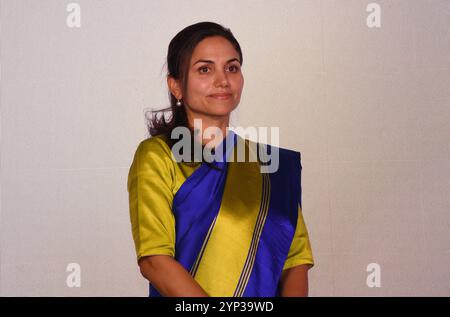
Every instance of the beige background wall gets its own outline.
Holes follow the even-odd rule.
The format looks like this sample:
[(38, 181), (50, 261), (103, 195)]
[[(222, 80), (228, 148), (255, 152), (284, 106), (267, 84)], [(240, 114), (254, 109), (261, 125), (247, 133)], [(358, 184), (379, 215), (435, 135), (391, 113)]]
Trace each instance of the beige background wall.
[[(210, 19), (231, 28), (243, 48), (245, 85), (240, 107), (234, 115), (235, 124), (246, 126), (280, 126), (280, 146), (301, 151), (303, 166), (303, 208), (317, 264), (310, 274), (310, 296), (450, 296), (449, 198), (450, 194), (449, 75), (449, 0), (396, 0), (374, 1), (381, 6), (381, 28), (369, 28), (366, 23), (367, 0), (161, 1), (80, 0), (81, 28), (69, 28), (66, 23), (68, 1), (1, 0), (1, 121), (0, 296), (42, 296), (147, 296), (147, 284), (138, 272), (130, 233), (126, 177), (136, 145), (147, 136), (144, 120), (144, 108), (167, 105), (163, 64), (169, 40), (188, 24)], [(81, 266), (81, 287), (67, 287), (67, 265), (74, 262)], [(380, 264), (381, 287), (369, 287), (366, 282), (370, 262)]]

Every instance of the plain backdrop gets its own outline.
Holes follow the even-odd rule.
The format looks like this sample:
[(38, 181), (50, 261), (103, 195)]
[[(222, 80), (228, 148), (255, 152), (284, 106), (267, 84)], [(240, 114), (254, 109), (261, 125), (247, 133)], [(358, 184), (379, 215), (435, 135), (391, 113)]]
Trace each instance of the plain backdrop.
[[(0, 296), (148, 296), (148, 284), (139, 273), (132, 242), (126, 183), (128, 171), (137, 145), (148, 136), (144, 114), (149, 108), (168, 106), (164, 63), (168, 45), (174, 35), (188, 25), (202, 21), (214, 21), (230, 28), (240, 43), (244, 57), (243, 71), (245, 82), (241, 102), (232, 117), (236, 126), (280, 127), (280, 146), (302, 152), (303, 213), (310, 234), (316, 265), (310, 272), (310, 296), (450, 296), (450, 195), (449, 0), (238, 0), (220, 1), (176, 0), (85, 0), (73, 1), (81, 7), (81, 28), (71, 28), (66, 25), (68, 0), (0, 0), (1, 43), (0, 270)], [(381, 7), (381, 27), (368, 28), (366, 7), (373, 1)], [(81, 269), (81, 287), (68, 287), (69, 263), (78, 263)], [(368, 287), (370, 263), (379, 264), (381, 287)]]

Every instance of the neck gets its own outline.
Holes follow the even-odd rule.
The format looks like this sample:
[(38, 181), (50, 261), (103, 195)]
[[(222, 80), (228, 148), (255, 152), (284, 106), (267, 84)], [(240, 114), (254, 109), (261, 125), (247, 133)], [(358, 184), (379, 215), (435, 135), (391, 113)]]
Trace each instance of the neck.
[[(228, 132), (227, 128), (229, 125), (229, 119), (230, 115), (214, 117), (201, 115), (202, 114), (188, 114), (188, 121), (191, 128), (196, 128), (200, 129), (200, 134), (197, 138), (197, 141), (200, 141), (200, 136), (202, 145), (206, 145), (215, 147), (217, 145), (226, 137)], [(221, 137), (215, 135), (206, 137), (204, 131), (209, 128), (217, 128), (221, 131), (222, 135)], [(199, 119), (201, 120), (201, 124), (199, 127), (198, 124), (194, 127), (194, 120)], [(215, 130), (209, 129), (213, 131)]]

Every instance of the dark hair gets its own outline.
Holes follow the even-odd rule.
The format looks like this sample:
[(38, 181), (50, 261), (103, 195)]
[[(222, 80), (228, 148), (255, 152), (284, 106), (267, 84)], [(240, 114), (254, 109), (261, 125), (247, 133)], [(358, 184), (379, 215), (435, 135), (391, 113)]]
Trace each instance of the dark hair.
[[(190, 60), (194, 50), (199, 42), (208, 37), (217, 36), (221, 36), (229, 41), (234, 47), (239, 55), (241, 66), (243, 62), (242, 52), (239, 44), (230, 30), (214, 22), (201, 22), (189, 26), (180, 31), (171, 41), (168, 48), (167, 59), (167, 75), (172, 77), (177, 80), (180, 80), (183, 96), (187, 96), (187, 86)], [(151, 116), (148, 120), (148, 129), (151, 136), (161, 135), (165, 135), (171, 148), (175, 142), (171, 137), (172, 130), (177, 127), (183, 126), (188, 128), (193, 132), (189, 126), (184, 102), (180, 107), (176, 105), (177, 100), (169, 90), (170, 107), (159, 110), (151, 110)], [(170, 111), (170, 117), (166, 120), (164, 114)], [(159, 113), (163, 114), (158, 117)]]

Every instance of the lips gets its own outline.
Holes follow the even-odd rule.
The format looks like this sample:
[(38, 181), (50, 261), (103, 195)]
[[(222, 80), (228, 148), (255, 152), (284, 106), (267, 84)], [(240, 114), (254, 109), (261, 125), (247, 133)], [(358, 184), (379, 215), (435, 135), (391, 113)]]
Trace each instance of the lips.
[(231, 94), (229, 93), (219, 93), (215, 94), (209, 95), (210, 97), (221, 100), (225, 100), (230, 98), (231, 96)]

